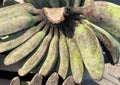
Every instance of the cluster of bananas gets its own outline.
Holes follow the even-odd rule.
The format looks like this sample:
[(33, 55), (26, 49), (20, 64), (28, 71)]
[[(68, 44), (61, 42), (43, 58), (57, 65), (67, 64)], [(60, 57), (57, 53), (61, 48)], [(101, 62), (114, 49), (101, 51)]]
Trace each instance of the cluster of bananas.
[[(42, 75), (47, 76), (56, 71), (64, 80), (68, 75), (72, 75), (75, 83), (80, 84), (88, 72), (94, 80), (99, 81), (102, 77), (104, 70), (104, 58), (103, 51), (109, 54), (108, 59), (110, 59), (112, 64), (116, 64), (119, 60), (120, 50), (120, 45), (119, 41), (120, 35), (120, 29), (119, 31), (120, 26), (119, 21), (120, 23), (120, 6), (109, 2), (101, 1), (96, 1), (89, 3), (92, 0), (85, 0), (83, 7), (79, 7), (83, 2), (83, 0), (39, 0), (39, 3), (42, 9), (38, 9), (30, 4), (26, 3), (13, 5), (2, 8), (0, 10), (0, 53), (4, 52), (9, 51), (8, 55), (5, 57), (4, 62), (5, 65), (10, 65), (20, 61), (24, 61), (22, 67), (18, 69), (19, 76), (24, 76), (30, 72), (34, 69)], [(50, 22), (52, 18), (56, 23)], [(43, 8), (45, 7), (52, 7), (50, 8)], [(56, 8), (54, 7), (61, 7), (63, 8)], [(64, 8), (63, 6), (68, 6)], [(52, 10), (53, 8), (56, 9)]]
[(63, 83), (58, 74), (58, 73), (55, 72), (51, 74), (48, 79), (44, 79), (42, 75), (38, 73), (34, 75), (34, 77), (29, 81), (20, 81), (22, 80), (18, 77), (15, 77), (11, 80), (10, 85), (75, 85), (74, 81), (72, 76), (68, 76), (64, 81)]

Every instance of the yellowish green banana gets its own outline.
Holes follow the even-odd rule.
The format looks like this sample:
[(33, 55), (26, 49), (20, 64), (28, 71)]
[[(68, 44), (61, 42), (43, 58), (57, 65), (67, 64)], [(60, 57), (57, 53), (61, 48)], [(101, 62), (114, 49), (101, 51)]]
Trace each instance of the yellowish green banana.
[(86, 68), (87, 68), (88, 71), (90, 75), (93, 79), (98, 81), (102, 78), (104, 69), (104, 61), (102, 51), (99, 43), (97, 38), (94, 33), (91, 29), (92, 28), (86, 27), (82, 24), (79, 23), (81, 22), (76, 22), (75, 32), (74, 33), (76, 40), (77, 43), (80, 50), (81, 55)]
[(68, 73), (69, 67), (69, 57), (67, 45), (66, 41), (65, 36), (60, 29), (60, 34), (59, 47), (59, 54), (60, 58), (59, 59), (59, 64), (60, 62), (58, 69), (58, 74), (64, 79), (65, 79)]
[(58, 39), (59, 41), (58, 35), (59, 37), (58, 33), (58, 29), (55, 25), (54, 28), (54, 35), (50, 43), (49, 49), (45, 60), (44, 60), (43, 64), (40, 68), (39, 73), (44, 76), (46, 76), (50, 73), (51, 69), (52, 71), (54, 67), (58, 58)]

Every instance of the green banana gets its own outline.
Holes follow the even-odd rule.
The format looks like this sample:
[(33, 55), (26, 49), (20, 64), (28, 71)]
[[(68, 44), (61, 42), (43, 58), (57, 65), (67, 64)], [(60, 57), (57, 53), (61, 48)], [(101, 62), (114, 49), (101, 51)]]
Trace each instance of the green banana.
[(25, 13), (36, 14), (40, 14), (40, 9), (36, 9), (32, 4), (26, 3), (21, 3), (23, 4), (18, 4), (5, 7), (1, 8), (0, 9), (0, 18), (2, 18), (10, 15), (19, 14)]
[(14, 34), (8, 36), (8, 38), (2, 40), (1, 38), (0, 42), (0, 46), (1, 50), (0, 48), (0, 53), (3, 52), (10, 50), (16, 47), (21, 44), (27, 40), (36, 33), (43, 28), (43, 27), (46, 23), (44, 19), (43, 21), (41, 21), (38, 25), (38, 26), (31, 27), (30, 29), (21, 31)]
[(42, 75), (38, 73), (36, 74), (35, 75), (30, 82), (30, 84), (28, 85), (42, 85), (43, 77), (44, 76), (40, 76)]
[[(39, 15), (35, 16), (33, 16), (29, 14), (24, 14), (26, 15), (18, 16), (11, 18), (11, 20), (6, 20), (0, 23), (0, 36), (2, 36), (13, 33), (17, 32), (21, 30), (29, 28), (33, 26), (35, 26), (33, 25), (41, 20)], [(15, 23), (15, 22), (19, 22), (20, 23)]]
[(59, 37), (58, 33), (58, 29), (55, 25), (54, 28), (54, 35), (51, 41), (47, 55), (45, 61), (44, 60), (43, 64), (40, 69), (39, 72), (41, 75), (45, 76), (49, 74), (51, 70), (53, 70), (54, 67), (58, 58), (58, 39), (59, 41), (58, 35)]
[(58, 85), (59, 83), (58, 84), (59, 80), (59, 76), (58, 73), (54, 72), (55, 73), (52, 73), (50, 77), (48, 79), (45, 85)]
[[(100, 31), (96, 29), (102, 29), (101, 27), (99, 27), (97, 25), (93, 25), (93, 26), (92, 25), (90, 25), (90, 22), (84, 22), (84, 24), (86, 24), (86, 26), (89, 26), (90, 28), (93, 29), (94, 32), (95, 32), (96, 35), (99, 39), (104, 45), (106, 47), (110, 54), (112, 58), (112, 62), (114, 64), (118, 63), (118, 59), (119, 59), (119, 52), (118, 52), (118, 47), (117, 48), (114, 41), (115, 39), (111, 36), (111, 34), (108, 33), (107, 31), (103, 30), (103, 31)], [(107, 37), (110, 36), (110, 37)], [(94, 27), (93, 27), (94, 26)], [(106, 33), (107, 33), (107, 34)]]
[(55, 8), (56, 7), (60, 7), (60, 1), (58, 0), (47, 0), (45, 1), (49, 3), (48, 4), (51, 6), (49, 7)]
[(14, 77), (16, 78), (13, 78), (10, 84), (11, 85), (20, 85), (20, 81), (19, 77)]
[(69, 57), (68, 50), (65, 37), (61, 30), (60, 31), (60, 35), (59, 48), (60, 62), (59, 60), (60, 63), (58, 69), (58, 74), (64, 79), (65, 79), (68, 73), (69, 67)]
[[(24, 58), (34, 50), (40, 43), (41, 41), (42, 43), (42, 41), (45, 36), (45, 35), (47, 32), (49, 28), (49, 25), (46, 24), (43, 30), (37, 33), (24, 43), (16, 48), (8, 54), (4, 61), (5, 66), (6, 65), (9, 65), (17, 62)], [(22, 72), (20, 71), (19, 72), (19, 73), (22, 77)]]
[[(100, 38), (100, 40), (102, 40), (105, 45), (108, 51), (109, 51), (112, 57), (112, 59), (114, 64), (118, 63), (119, 60), (119, 56), (120, 56), (120, 45), (119, 42), (116, 39), (114, 39), (114, 37), (106, 31), (100, 27), (89, 22), (85, 22), (88, 26), (91, 27), (91, 29), (93, 29), (98, 37), (98, 38)], [(103, 39), (103, 40), (102, 39)], [(104, 39), (105, 39), (105, 40)]]
[(120, 6), (110, 2), (102, 1), (94, 1), (96, 2), (92, 3), (85, 7), (84, 12), (85, 17), (90, 21), (100, 27), (104, 29), (113, 35), (118, 38), (120, 38), (120, 23), (119, 25), (120, 21)]
[(90, 75), (94, 80), (98, 81), (102, 78), (104, 67), (104, 61), (102, 51), (100, 47), (100, 45), (97, 38), (92, 30), (88, 27), (86, 27), (82, 24), (79, 23), (81, 22), (76, 22), (75, 31), (74, 33), (76, 41), (79, 47), (82, 58), (84, 62), (85, 66), (87, 69)]
[(84, 70), (84, 68), (81, 53), (80, 55), (80, 51), (76, 43), (76, 41), (73, 37), (72, 34), (73, 36), (73, 32), (69, 30), (66, 29), (70, 29), (70, 28), (64, 25), (63, 27), (65, 31), (67, 43), (69, 51), (69, 54), (70, 58), (69, 56), (70, 60), (70, 65), (73, 77), (75, 82), (78, 84), (82, 81)]
[(37, 49), (35, 53), (33, 53), (33, 54), (25, 63), (20, 69), (19, 72), (23, 74), (21, 75), (25, 75), (29, 72), (37, 65), (38, 65), (38, 62), (39, 64), (47, 52), (48, 46), (49, 48), (50, 41), (52, 37), (53, 32), (53, 28), (50, 28), (50, 32), (48, 34), (41, 43)]

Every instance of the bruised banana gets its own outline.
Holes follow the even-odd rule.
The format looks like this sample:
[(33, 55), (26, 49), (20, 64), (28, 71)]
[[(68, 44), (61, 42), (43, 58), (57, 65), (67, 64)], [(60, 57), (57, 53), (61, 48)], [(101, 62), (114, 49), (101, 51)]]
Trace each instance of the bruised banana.
[(64, 79), (65, 79), (68, 73), (69, 67), (69, 57), (68, 50), (65, 37), (61, 30), (60, 29), (60, 34), (59, 47), (59, 54), (60, 58), (59, 61), (60, 63), (58, 69), (58, 74)]
[(46, 23), (44, 19), (42, 22), (40, 22), (38, 26), (31, 27), (30, 29), (21, 31), (14, 34), (9, 35), (8, 38), (2, 40), (1, 38), (0, 42), (0, 46), (1, 50), (0, 48), (0, 53), (10, 50), (18, 46), (27, 40), (36, 33), (41, 30)]
[(66, 26), (63, 26), (65, 31), (66, 37), (68, 48), (69, 50), (67, 51), (69, 51), (70, 65), (72, 73), (72, 75), (74, 79), (74, 80), (78, 85), (82, 80), (84, 72), (84, 68), (81, 53), (80, 55), (80, 51), (76, 43), (76, 41), (73, 37), (73, 36), (70, 35), (73, 34), (70, 30), (66, 30), (70, 28)]
[[(41, 43), (47, 32), (49, 28), (49, 26), (50, 25), (46, 24), (43, 30), (37, 33), (24, 43), (13, 50), (8, 54), (4, 61), (5, 66), (6, 65), (9, 65), (17, 62), (24, 58), (29, 54)], [(22, 77), (22, 74), (19, 70), (19, 73)]]
[(102, 78), (103, 74), (104, 66), (104, 61), (102, 51), (99, 43), (97, 38), (94, 33), (89, 27), (85, 27), (84, 25), (79, 23), (80, 22), (76, 22), (75, 33), (74, 31), (75, 38), (79, 47), (82, 58), (84, 62), (85, 66), (87, 69), (90, 75), (94, 80), (98, 81)]
[(32, 4), (26, 3), (21, 3), (23, 4), (18, 4), (5, 7), (1, 8), (0, 9), (0, 18), (6, 17), (10, 15), (19, 14), (25, 13), (34, 14), (40, 14), (40, 9), (36, 9)]
[[(103, 42), (103, 44), (105, 44), (105, 45), (110, 54), (111, 54), (112, 58), (114, 64), (118, 63), (119, 60), (119, 56), (120, 56), (120, 45), (119, 42), (113, 36), (106, 31), (100, 27), (89, 22), (89, 23), (88, 22), (84, 22), (84, 24), (85, 24), (90, 27), (90, 28), (94, 30), (98, 38), (103, 41), (102, 42)], [(105, 40), (103, 40), (105, 38)], [(105, 37), (103, 38), (103, 37)], [(102, 37), (102, 38), (101, 37)]]
[(48, 48), (53, 34), (53, 28), (50, 28), (50, 30), (48, 34), (41, 43), (35, 52), (34, 54), (33, 52), (33, 54), (25, 63), (20, 69), (19, 71), (21, 74), (19, 75), (25, 75), (29, 72), (37, 65), (38, 65), (38, 62), (39, 64), (45, 55), (46, 55), (47, 51)]
[[(11, 20), (5, 20), (5, 21), (0, 23), (0, 36), (4, 36), (5, 35), (17, 32), (21, 30), (29, 28), (35, 25), (35, 23), (39, 22), (41, 20), (39, 15), (35, 16), (33, 16), (29, 14), (24, 14), (26, 15), (18, 16), (11, 18)], [(15, 23), (16, 22), (18, 23)]]
[(39, 73), (44, 76), (48, 75), (50, 72), (51, 71), (52, 71), (55, 65), (58, 58), (58, 45), (59, 37), (58, 39), (59, 33), (58, 35), (58, 30), (57, 26), (54, 26), (54, 35), (50, 43), (50, 44), (46, 58), (43, 63), (43, 64), (40, 68)]
[(120, 23), (119, 25), (120, 21), (120, 6), (110, 2), (102, 1), (94, 1), (96, 2), (92, 3), (85, 7), (84, 14), (87, 19), (98, 26), (104, 29), (108, 32), (115, 36), (116, 37), (120, 39)]

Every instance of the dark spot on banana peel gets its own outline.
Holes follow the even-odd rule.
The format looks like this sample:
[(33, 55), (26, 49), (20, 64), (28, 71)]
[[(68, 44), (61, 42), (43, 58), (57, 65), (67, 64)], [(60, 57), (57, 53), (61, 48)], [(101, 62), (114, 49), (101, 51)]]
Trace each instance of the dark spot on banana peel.
[(113, 16), (108, 16), (107, 13), (106, 15), (104, 11), (106, 10), (104, 8), (108, 6), (105, 4), (98, 5), (94, 3), (89, 4), (86, 8), (85, 6), (84, 15), (87, 19), (92, 21), (93, 22), (98, 22), (105, 21), (109, 21), (112, 17)]

